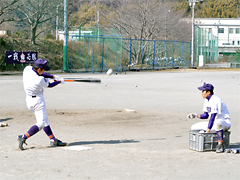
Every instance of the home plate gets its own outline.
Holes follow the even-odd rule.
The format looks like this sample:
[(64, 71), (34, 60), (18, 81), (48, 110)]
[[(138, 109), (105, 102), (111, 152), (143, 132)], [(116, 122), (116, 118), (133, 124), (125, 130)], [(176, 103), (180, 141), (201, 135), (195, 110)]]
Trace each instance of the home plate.
[(89, 147), (79, 146), (65, 146), (67, 147), (63, 147), (63, 149), (72, 150), (81, 151), (86, 150), (93, 149), (93, 147)]

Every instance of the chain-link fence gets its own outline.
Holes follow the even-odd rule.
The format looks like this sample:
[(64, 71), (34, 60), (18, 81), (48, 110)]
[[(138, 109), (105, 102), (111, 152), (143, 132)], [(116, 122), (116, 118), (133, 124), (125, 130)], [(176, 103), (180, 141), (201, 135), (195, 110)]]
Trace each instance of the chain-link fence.
[(78, 36), (68, 36), (71, 41), (71, 51), (69, 59), (69, 72), (79, 72), (83, 71), (86, 72), (90, 71), (95, 72), (100, 72), (105, 71), (109, 69), (113, 69), (117, 71), (134, 70), (151, 70), (155, 69), (176, 68), (186, 68), (192, 65), (190, 63), (191, 44), (188, 42), (172, 41), (150, 40), (126, 39), (119, 35), (101, 35), (97, 36), (93, 35), (89, 36), (90, 35)]
[(203, 63), (205, 64), (210, 63), (214, 63), (218, 62), (218, 38), (209, 32), (197, 26), (195, 26), (195, 30), (194, 47), (194, 65), (197, 66), (198, 66), (199, 62), (199, 55), (203, 55)]
[(132, 69), (137, 69), (141, 70), (152, 69), (175, 68), (185, 68), (190, 66), (190, 47), (191, 49), (190, 43), (174, 41), (147, 40), (129, 39), (123, 39), (123, 57), (128, 57), (123, 62), (123, 68), (131, 70)]
[(71, 52), (69, 58), (69, 71), (81, 72), (89, 72), (87, 71), (98, 72), (105, 71), (109, 69), (113, 69), (118, 71), (122, 71), (122, 56), (121, 58), (122, 52), (122, 40), (121, 36), (111, 36), (113, 35), (105, 36), (85, 35), (83, 36), (70, 36), (71, 42), (71, 46), (70, 50)]

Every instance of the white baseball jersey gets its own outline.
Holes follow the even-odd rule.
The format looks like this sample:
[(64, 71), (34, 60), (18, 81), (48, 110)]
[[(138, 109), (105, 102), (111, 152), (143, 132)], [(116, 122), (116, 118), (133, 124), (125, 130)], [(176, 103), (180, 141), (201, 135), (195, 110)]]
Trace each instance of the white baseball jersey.
[(44, 87), (48, 87), (49, 83), (47, 79), (42, 76), (39, 76), (37, 72), (34, 70), (33, 70), (32, 66), (26, 66), (23, 72), (23, 81), (24, 89), (26, 93), (26, 100), (28, 109), (29, 109), (33, 112), (34, 112), (37, 122), (36, 124), (40, 130), (44, 127), (49, 125), (46, 109), (46, 106), (43, 94), (43, 89)]
[(24, 89), (27, 95), (32, 96), (43, 94), (43, 88), (44, 88), (48, 87), (49, 84), (48, 79), (44, 78), (43, 76), (39, 76), (36, 72), (36, 71), (33, 70), (32, 66), (26, 66), (23, 72), (23, 81)]
[(218, 113), (217, 114), (215, 119), (230, 119), (230, 115), (228, 110), (224, 102), (218, 97), (214, 95), (211, 95), (213, 96), (209, 99), (211, 100), (205, 99), (203, 107), (203, 111), (206, 112), (208, 112), (209, 116), (210, 115), (214, 113)]

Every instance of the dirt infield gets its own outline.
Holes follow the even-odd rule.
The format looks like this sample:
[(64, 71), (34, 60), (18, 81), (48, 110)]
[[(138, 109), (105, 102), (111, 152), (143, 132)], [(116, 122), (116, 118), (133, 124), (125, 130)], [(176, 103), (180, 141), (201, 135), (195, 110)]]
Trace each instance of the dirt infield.
[[(66, 83), (51, 89), (45, 89), (45, 99), (47, 104), (48, 116), (50, 124), (56, 137), (68, 143), (68, 147), (81, 148), (92, 148), (88, 150), (70, 150), (59, 147), (50, 147), (48, 138), (42, 131), (27, 140), (26, 150), (22, 151), (18, 149), (17, 136), (26, 132), (35, 122), (35, 116), (26, 108), (25, 95), (23, 88), (21, 75), (5, 76), (0, 76), (0, 122), (8, 123), (9, 127), (0, 127), (1, 136), (0, 141), (0, 180), (31, 179), (56, 179), (129, 180), (154, 180), (167, 179), (172, 180), (197, 179), (238, 179), (240, 175), (239, 166), (240, 154), (218, 154), (214, 152), (197, 152), (188, 149), (189, 136), (188, 132), (191, 125), (199, 120), (188, 121), (186, 115), (192, 112), (201, 113), (203, 104), (201, 93), (196, 89), (204, 82), (212, 83), (215, 87), (215, 94), (221, 98), (227, 105), (231, 115), (232, 124), (230, 142), (230, 147), (240, 147), (240, 110), (240, 75), (239, 71), (174, 70), (175, 71), (131, 72), (108, 76), (104, 74), (59, 74), (59, 76), (67, 78), (71, 77), (80, 78), (88, 77), (101, 79), (103, 83)], [(136, 110), (132, 112), (125, 112), (125, 108)]]

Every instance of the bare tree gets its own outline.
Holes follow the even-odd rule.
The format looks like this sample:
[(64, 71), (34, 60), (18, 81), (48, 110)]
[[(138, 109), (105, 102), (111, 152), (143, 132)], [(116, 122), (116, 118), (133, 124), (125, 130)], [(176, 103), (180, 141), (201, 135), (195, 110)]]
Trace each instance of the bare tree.
[[(112, 1), (116, 4), (109, 9), (105, 8), (100, 10), (101, 15), (109, 22), (110, 26), (118, 30), (118, 33), (122, 35), (124, 38), (145, 40), (163, 40), (186, 41), (191, 41), (191, 26), (180, 19), (183, 17), (184, 13), (175, 11), (171, 2), (167, 2), (163, 0), (123, 0), (121, 1)], [(151, 44), (151, 41), (142, 41), (137, 41), (137, 46), (136, 43), (134, 48), (132, 45), (132, 61), (139, 64), (142, 57), (142, 49), (147, 49), (153, 47)], [(106, 31), (110, 27), (102, 26)], [(129, 47), (126, 45), (126, 49), (128, 52)]]
[[(58, 4), (61, 1), (59, 0), (22, 0), (24, 4), (25, 5), (18, 9), (18, 11), (22, 13), (19, 14), (19, 18), (26, 21), (26, 22), (30, 27), (31, 36), (30, 34), (31, 43), (34, 44), (36, 44), (36, 37), (45, 31), (49, 29), (49, 27), (45, 27), (44, 29), (40, 30), (39, 30), (39, 26), (48, 21), (56, 17), (55, 9)], [(37, 32), (38, 29), (39, 31)]]
[(183, 17), (183, 12), (175, 11), (172, 7), (174, 6), (169, 2), (161, 0), (123, 0), (121, 1), (114, 1), (116, 8), (111, 10), (111, 11), (104, 9), (100, 11), (101, 15), (110, 23), (112, 27), (118, 30), (120, 34), (127, 38), (136, 39), (143, 39), (177, 40), (181, 40), (190, 41), (190, 35), (188, 38), (188, 33), (184, 33), (189, 29), (189, 25), (179, 20)]
[(0, 25), (5, 22), (14, 21), (14, 18), (9, 14), (13, 11), (17, 9), (20, 5), (17, 3), (21, 0), (10, 0), (12, 1), (6, 0), (1, 0), (0, 5)]

